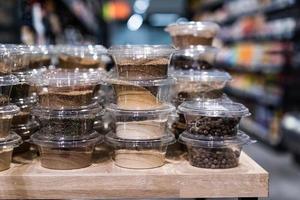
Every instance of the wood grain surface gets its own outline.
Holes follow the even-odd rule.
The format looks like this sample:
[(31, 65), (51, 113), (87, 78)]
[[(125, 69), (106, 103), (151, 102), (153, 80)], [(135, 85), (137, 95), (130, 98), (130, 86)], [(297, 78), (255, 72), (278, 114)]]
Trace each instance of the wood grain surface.
[(41, 167), (38, 160), (28, 164), (13, 164), (9, 170), (0, 172), (0, 199), (65, 199), (132, 198), (173, 198), (235, 197), (268, 197), (268, 173), (249, 157), (244, 152), (241, 156), (240, 164), (237, 168), (217, 170), (196, 168), (189, 165), (187, 161), (183, 160), (177, 161), (170, 161), (164, 166), (159, 168), (148, 170), (137, 170), (123, 169), (116, 166), (109, 160), (95, 164), (87, 168), (67, 171), (46, 169)]

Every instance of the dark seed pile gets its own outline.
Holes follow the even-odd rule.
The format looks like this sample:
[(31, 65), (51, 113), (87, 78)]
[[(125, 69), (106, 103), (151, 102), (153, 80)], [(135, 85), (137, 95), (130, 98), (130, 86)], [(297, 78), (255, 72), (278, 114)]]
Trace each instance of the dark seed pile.
[(192, 58), (185, 56), (174, 56), (171, 61), (171, 65), (174, 66), (175, 69), (189, 70), (190, 69), (199, 70), (203, 70), (212, 69), (213, 67), (211, 64), (204, 60), (195, 60)]
[(212, 117), (200, 116), (202, 117), (198, 117), (190, 123), (188, 125), (188, 130), (191, 134), (207, 136), (208, 137), (231, 137), (236, 135), (238, 130), (237, 131), (238, 127), (237, 126), (240, 120), (240, 118), (219, 117)]
[(210, 148), (194, 147), (190, 147), (189, 150), (189, 160), (191, 165), (197, 167), (203, 168), (220, 169), (230, 168), (237, 167), (238, 165), (239, 158), (240, 154), (240, 151), (236, 150), (232, 150), (231, 148)]
[(191, 45), (200, 45), (211, 46), (212, 44), (213, 38), (205, 38), (200, 36), (186, 35), (177, 35), (173, 37), (172, 36), (173, 43), (176, 47), (185, 48), (185, 47), (189, 47)]
[(89, 133), (93, 130), (94, 120), (95, 119), (83, 119), (78, 118), (74, 119), (40, 119), (41, 125), (46, 133), (52, 134), (54, 135), (67, 137), (78, 136), (84, 135)]

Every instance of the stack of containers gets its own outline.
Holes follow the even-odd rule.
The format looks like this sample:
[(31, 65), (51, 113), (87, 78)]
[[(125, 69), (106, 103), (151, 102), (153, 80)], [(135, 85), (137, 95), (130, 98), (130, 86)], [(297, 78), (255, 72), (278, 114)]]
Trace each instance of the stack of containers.
[(241, 118), (250, 114), (247, 108), (241, 104), (232, 102), (222, 91), (226, 84), (231, 78), (229, 74), (214, 67), (215, 58), (217, 54), (217, 49), (211, 47), (213, 40), (219, 29), (218, 25), (210, 22), (179, 22), (181, 23), (171, 24), (165, 30), (170, 33), (174, 44), (179, 50), (172, 56), (171, 63), (171, 74), (176, 77), (177, 81), (174, 91), (174, 104), (178, 106), (177, 111), (179, 116), (177, 121), (172, 124), (173, 129), (180, 142), (186, 145), (188, 150), (190, 164), (197, 167), (208, 168), (229, 168), (237, 166), (242, 146), (251, 142), (250, 138), (245, 134), (238, 130), (238, 125)]
[(107, 134), (105, 138), (107, 143), (114, 148), (114, 152), (113, 159), (116, 165), (120, 167), (135, 169), (143, 169), (159, 167), (165, 163), (165, 156), (168, 145), (175, 142), (174, 135), (167, 131), (167, 123), (169, 115), (176, 109), (169, 103), (170, 88), (174, 83), (174, 79), (168, 77), (168, 71), (169, 59), (174, 50), (170, 46), (158, 45), (128, 45), (124, 46), (114, 46), (109, 49), (109, 52), (112, 56), (116, 64), (116, 71), (105, 81), (113, 87), (115, 94), (115, 103), (106, 107), (106, 109), (111, 115), (114, 121), (114, 127), (113, 131)]
[(11, 74), (14, 60), (18, 54), (16, 54), (16, 49), (14, 48), (1, 45), (0, 50), (0, 171), (7, 170), (10, 166), (12, 155), (13, 149), (21, 144), (21, 137), (11, 131), (11, 125), (13, 117), (18, 114), (20, 110), (17, 106), (10, 103), (10, 99), (11, 91), (12, 87), (19, 83), (19, 81), (17, 77)]
[(83, 168), (91, 165), (92, 159), (92, 155), (95, 145), (100, 142), (102, 138), (100, 134), (92, 129), (96, 116), (103, 111), (102, 107), (94, 100), (94, 95), (98, 92), (103, 75), (96, 70), (79, 70), (55, 69), (33, 74), (29, 79), (29, 84), (35, 88), (38, 98), (38, 105), (32, 110), (32, 114), (39, 120), (41, 127), (39, 131), (31, 136), (31, 139), (38, 147), (41, 158), (41, 165), (46, 168), (53, 169), (62, 169), (62, 170)]
[[(57, 68), (67, 69), (71, 70), (80, 69), (94, 70), (98, 70), (104, 75), (106, 75), (108, 66), (111, 62), (111, 58), (107, 55), (107, 50), (104, 46), (100, 45), (86, 45), (82, 46), (76, 45), (60, 45), (55, 48), (54, 53), (55, 64)], [(113, 91), (105, 85), (101, 85), (101, 87), (98, 94), (93, 97), (97, 100), (99, 104), (103, 106), (109, 102), (109, 97), (113, 96), (108, 93)], [(109, 128), (109, 120), (104, 120), (108, 118), (106, 116), (98, 115), (95, 124), (95, 129), (100, 133), (104, 134), (108, 132)]]
[(12, 73), (14, 75), (19, 79), (19, 83), (13, 86), (11, 92), (11, 101), (20, 108), (20, 112), (13, 117), (12, 124), (12, 130), (22, 137), (24, 143), (14, 150), (14, 152), (19, 154), (24, 153), (29, 151), (32, 147), (28, 141), (31, 135), (39, 129), (39, 123), (31, 116), (31, 112), (32, 108), (36, 105), (37, 101), (36, 95), (34, 90), (27, 81), (27, 79), (32, 73), (36, 73), (38, 71), (45, 70), (47, 65), (48, 67), (51, 62), (50, 57), (48, 54), (48, 50), (46, 46), (37, 46), (15, 45), (10, 46), (15, 46), (16, 52), (17, 52), (13, 62)]

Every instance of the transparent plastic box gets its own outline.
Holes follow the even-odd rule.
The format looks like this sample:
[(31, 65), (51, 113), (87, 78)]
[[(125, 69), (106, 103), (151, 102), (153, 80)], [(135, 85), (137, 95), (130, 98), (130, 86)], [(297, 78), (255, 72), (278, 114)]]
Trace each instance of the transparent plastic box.
[(178, 108), (179, 111), (184, 114), (187, 125), (187, 131), (191, 134), (195, 135), (201, 139), (206, 138), (204, 139), (224, 138), (236, 136), (238, 132), (238, 126), (241, 119), (243, 117), (249, 116), (250, 114), (249, 110), (244, 105), (230, 101), (226, 101), (219, 99), (214, 100), (198, 101), (188, 101), (181, 104)]
[(39, 100), (39, 105), (45, 107), (53, 109), (74, 108), (87, 105), (93, 103), (93, 97), (97, 94), (103, 79), (103, 74), (99, 71), (95, 70), (69, 70), (58, 69), (54, 70), (48, 70), (44, 72), (40, 73), (36, 73), (30, 76), (28, 83), (36, 88), (37, 93)]
[(124, 139), (144, 140), (147, 139), (157, 139), (163, 137), (167, 132), (167, 124), (168, 118), (171, 113), (175, 111), (175, 107), (171, 105), (167, 104), (159, 109), (153, 110), (139, 110), (141, 111), (127, 110), (119, 109), (114, 103), (106, 108), (112, 117), (113, 121), (115, 124), (115, 130), (113, 130), (116, 134), (117, 137)]
[(243, 146), (256, 142), (252, 140), (247, 135), (240, 131), (239, 132), (236, 137), (230, 139), (222, 140), (216, 140), (212, 141), (208, 140), (200, 140), (187, 132), (182, 133), (179, 138), (179, 141), (187, 146), (189, 163), (194, 167), (214, 169), (224, 169), (237, 167), (239, 163), (239, 160)]
[(214, 47), (208, 46), (196, 45), (198, 46), (192, 46), (188, 48), (175, 51), (172, 55), (171, 57), (170, 66), (171, 70), (210, 70), (215, 68), (216, 60), (216, 58), (218, 54), (218, 49)]
[(109, 63), (111, 59), (108, 55), (107, 50), (104, 46), (99, 45), (95, 46), (90, 45), (84, 46), (76, 46), (70, 45), (57, 50), (55, 53), (57, 54), (58, 60), (58, 68), (73, 69), (77, 68), (82, 69), (91, 69), (89, 68), (95, 69), (99, 68), (102, 69), (106, 69), (107, 64)]
[(41, 130), (31, 136), (32, 142), (38, 146), (40, 157), (42, 167), (50, 169), (61, 170), (67, 170), (83, 168), (90, 166), (92, 163), (92, 155), (96, 144), (100, 143), (103, 138), (101, 135), (96, 132), (91, 133), (84, 138), (76, 140), (62, 140), (58, 139), (54, 136), (46, 133)]
[(14, 133), (12, 133), (4, 140), (0, 140), (0, 171), (3, 171), (9, 169), (10, 167), (11, 162), (12, 158), (13, 149), (18, 146), (22, 143), (21, 137)]
[(40, 127), (38, 122), (33, 120), (25, 124), (15, 126), (10, 129), (21, 137), (23, 141), (23, 143), (18, 146), (19, 147), (14, 148), (13, 153), (16, 154), (21, 154), (30, 151), (31, 147), (33, 147), (33, 145), (30, 141), (30, 136), (40, 129)]
[(2, 75), (4, 76), (0, 76), (0, 106), (4, 106), (9, 104), (11, 100), (11, 91), (13, 86), (19, 84), (19, 80), (16, 76), (12, 75)]
[(116, 64), (117, 70), (118, 78), (125, 80), (144, 80), (163, 79), (167, 78), (168, 74), (168, 68), (170, 57), (174, 50), (171, 46), (163, 45), (123, 45), (118, 46), (112, 46), (108, 51), (110, 55), (114, 58)]
[(156, 168), (165, 165), (165, 156), (167, 149), (167, 147), (175, 142), (174, 136), (170, 133), (159, 139), (149, 140), (131, 140), (118, 138), (112, 131), (105, 136), (106, 143), (114, 148), (114, 153), (113, 158), (115, 165), (123, 168), (134, 169), (147, 169)]
[(93, 131), (94, 121), (95, 123), (96, 116), (103, 113), (102, 107), (98, 103), (94, 103), (87, 106), (84, 106), (72, 109), (59, 109), (55, 110), (39, 106), (35, 107), (32, 111), (32, 115), (36, 117), (39, 121), (42, 129), (50, 135), (56, 136), (62, 140), (80, 139)]
[(131, 81), (119, 80), (115, 78), (111, 78), (106, 80), (107, 83), (111, 84), (114, 90), (115, 95), (115, 99), (114, 101), (120, 109), (137, 110), (147, 110), (156, 109), (161, 107), (165, 104), (170, 102), (170, 94), (172, 87), (175, 83), (175, 79), (172, 78), (156, 80), (138, 81)]
[(14, 105), (9, 105), (5, 106), (1, 106), (0, 109), (0, 141), (3, 140), (9, 135), (12, 122), (13, 117), (20, 111), (19, 107), (18, 107)]
[(225, 85), (231, 80), (231, 76), (227, 72), (219, 70), (214, 69), (212, 70), (201, 70), (197, 71), (191, 70), (193, 71), (183, 70), (176, 70), (172, 71), (171, 75), (176, 79), (176, 83), (173, 89), (173, 95), (172, 93), (173, 98), (176, 98), (188, 100), (193, 100), (204, 97), (209, 98), (219, 98), (222, 96)]
[(180, 22), (171, 24), (166, 27), (165, 30), (167, 32), (171, 35), (173, 43), (176, 48), (180, 48), (180, 49), (195, 45), (212, 45), (212, 43), (214, 38), (217, 34), (220, 29), (219, 25), (215, 23), (211, 22), (197, 21), (199, 22), (192, 21), (188, 21), (190, 22)]
[(18, 99), (20, 100), (14, 102), (14, 104), (18, 106), (20, 108), (20, 112), (13, 116), (12, 122), (12, 126), (15, 126), (27, 124), (31, 119), (32, 118), (31, 113), (32, 108), (37, 104), (37, 100), (36, 96), (33, 96), (22, 99)]

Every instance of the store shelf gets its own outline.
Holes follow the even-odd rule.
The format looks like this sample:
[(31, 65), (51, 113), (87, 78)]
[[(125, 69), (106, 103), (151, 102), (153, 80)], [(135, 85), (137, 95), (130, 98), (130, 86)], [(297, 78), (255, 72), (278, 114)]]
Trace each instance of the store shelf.
[(264, 94), (259, 94), (245, 90), (228, 86), (228, 87), (225, 88), (225, 92), (230, 95), (240, 98), (252, 101), (268, 106), (273, 106), (275, 107), (280, 106), (281, 102), (281, 98), (282, 97), (271, 94), (263, 93)]
[(220, 197), (268, 197), (268, 173), (249, 157), (242, 152), (240, 164), (237, 168), (229, 169), (201, 169), (190, 166), (187, 161), (177, 161), (167, 163), (164, 167), (148, 170), (135, 170), (123, 169), (116, 166), (110, 161), (99, 164), (95, 164), (90, 167), (84, 169), (65, 171), (44, 169), (40, 165), (38, 161), (28, 164), (21, 165), (16, 163), (7, 171), (0, 172), (0, 186), (1, 190), (0, 195), (0, 199), (45, 199), (77, 199), (88, 198), (92, 199), (107, 198), (197, 198), (211, 197), (215, 198)]
[(267, 15), (286, 10), (294, 7), (295, 5), (295, 3), (288, 3), (284, 4), (278, 3), (273, 3), (272, 5), (265, 7), (261, 7), (255, 10), (239, 14), (235, 15), (231, 15), (229, 16), (221, 22), (219, 23), (223, 25), (232, 23), (233, 22), (237, 19), (242, 17), (245, 16), (253, 15), (258, 13), (262, 13), (266, 15)]

